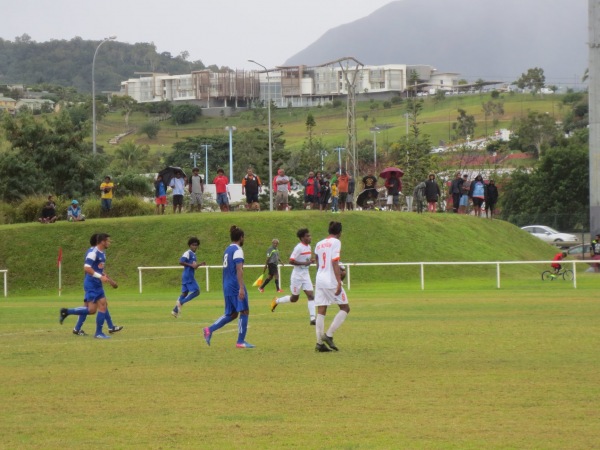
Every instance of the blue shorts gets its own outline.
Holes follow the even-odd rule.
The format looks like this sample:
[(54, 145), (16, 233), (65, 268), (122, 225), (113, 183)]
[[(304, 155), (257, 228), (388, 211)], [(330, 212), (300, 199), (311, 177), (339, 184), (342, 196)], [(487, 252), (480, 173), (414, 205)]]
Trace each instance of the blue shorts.
[(468, 206), (468, 195), (461, 195), (459, 203), (459, 206)]
[(216, 201), (218, 205), (228, 205), (229, 203), (227, 193), (218, 193), (217, 196)]
[(99, 288), (97, 289), (93, 289), (85, 290), (84, 298), (84, 302), (88, 302), (95, 303), (99, 300), (106, 297), (105, 293), (103, 288)]
[(249, 311), (249, 305), (247, 291), (243, 300), (240, 300), (238, 296), (225, 296), (225, 315), (232, 315), (233, 313), (240, 312), (247, 310)]
[(182, 283), (182, 287), (181, 292), (183, 293), (187, 293), (196, 291), (200, 292), (200, 287), (196, 281), (192, 282), (186, 283)]

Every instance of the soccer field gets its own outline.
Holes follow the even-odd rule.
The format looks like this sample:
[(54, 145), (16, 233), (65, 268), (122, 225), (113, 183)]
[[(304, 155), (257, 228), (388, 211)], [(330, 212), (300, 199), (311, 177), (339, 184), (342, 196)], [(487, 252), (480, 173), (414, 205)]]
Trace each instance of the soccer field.
[[(264, 294), (250, 292), (251, 314), (247, 339), (256, 349), (235, 349), (237, 326), (231, 323), (214, 334), (210, 348), (205, 344), (200, 331), (223, 313), (221, 291), (203, 293), (185, 307), (179, 320), (169, 316), (178, 292), (109, 292), (109, 305), (114, 322), (126, 328), (106, 341), (71, 334), (76, 318), (70, 316), (61, 327), (58, 322), (59, 307), (80, 305), (81, 295), (54, 297), (19, 297), (0, 300), (0, 434), (0, 448), (336, 448), (345, 449), (368, 448), (519, 448), (584, 449), (597, 447), (600, 437), (600, 327), (600, 300), (596, 289), (569, 289), (556, 283), (556, 289), (507, 290), (397, 291), (397, 284), (362, 285), (349, 290), (351, 314), (335, 336), (340, 352), (314, 353), (315, 331), (310, 325), (304, 296), (297, 304), (283, 304), (272, 314), (268, 306), (275, 290), (270, 284)], [(91, 316), (83, 328), (91, 335), (96, 322)], [(335, 309), (326, 317), (329, 325)]]

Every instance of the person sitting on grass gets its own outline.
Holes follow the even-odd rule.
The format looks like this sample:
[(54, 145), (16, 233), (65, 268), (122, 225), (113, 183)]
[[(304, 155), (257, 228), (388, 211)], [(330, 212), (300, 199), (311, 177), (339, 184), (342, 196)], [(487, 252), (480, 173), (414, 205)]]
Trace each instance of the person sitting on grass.
[(67, 212), (67, 220), (70, 222), (80, 221), (84, 221), (85, 217), (82, 213), (81, 207), (79, 206), (79, 202), (76, 200), (72, 200), (71, 205), (68, 207)]
[[(554, 270), (554, 272), (555, 273), (551, 274), (551, 278), (555, 279), (562, 267), (561, 264), (556, 263), (558, 262), (553, 262), (551, 266)], [(554, 256), (553, 261), (560, 261), (564, 259), (567, 255), (567, 253), (565, 252), (559, 252)]]
[(48, 201), (44, 206), (41, 212), (41, 217), (37, 220), (41, 223), (54, 223), (57, 219), (56, 212), (54, 204), (50, 201)]

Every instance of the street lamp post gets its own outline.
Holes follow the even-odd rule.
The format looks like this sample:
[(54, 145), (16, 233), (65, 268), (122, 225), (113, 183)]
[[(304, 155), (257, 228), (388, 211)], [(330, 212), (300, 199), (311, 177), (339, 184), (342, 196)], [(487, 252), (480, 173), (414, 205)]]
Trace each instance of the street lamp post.
[(193, 159), (193, 167), (196, 168), (197, 166), (197, 158), (199, 155), (198, 153), (194, 152), (192, 153), (190, 153), (190, 158)]
[(97, 152), (96, 137), (96, 110), (95, 87), (95, 65), (96, 57), (100, 48), (105, 42), (116, 39), (116, 36), (110, 36), (110, 37), (103, 39), (97, 47), (94, 54), (93, 58), (92, 67), (92, 121), (93, 133), (92, 137), (93, 145), (93, 155), (95, 156)]
[(234, 126), (227, 126), (226, 125), (225, 130), (229, 132), (229, 159), (230, 171), (229, 182), (233, 184), (233, 147), (232, 136), (233, 132), (237, 130), (238, 129)]
[(336, 151), (338, 152), (338, 158), (339, 166), (338, 173), (341, 173), (342, 169), (341, 155), (341, 151), (343, 151), (346, 149), (343, 147), (336, 147), (335, 150)]
[(273, 187), (271, 184), (273, 179), (272, 156), (272, 135), (271, 112), (271, 108), (270, 81), (269, 70), (263, 65), (253, 60), (248, 60), (248, 61), (261, 67), (265, 70), (267, 78), (267, 89), (268, 123), (268, 132), (269, 146), (268, 150), (269, 168), (269, 207), (270, 211), (273, 211)]
[(201, 144), (201, 148), (202, 146), (205, 150), (205, 178), (204, 183), (207, 184), (208, 182), (208, 148), (212, 147), (212, 145), (206, 144)]
[(376, 136), (379, 132), (381, 130), (377, 127), (374, 127), (370, 130), (373, 135), (374, 149), (374, 166), (376, 170), (377, 162), (377, 141)]

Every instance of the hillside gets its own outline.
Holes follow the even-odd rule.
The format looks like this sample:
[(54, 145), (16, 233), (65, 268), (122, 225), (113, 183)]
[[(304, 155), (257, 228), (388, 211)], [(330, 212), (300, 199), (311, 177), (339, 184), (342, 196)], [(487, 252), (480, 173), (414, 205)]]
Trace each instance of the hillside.
[(441, 72), (457, 72), (472, 82), (478, 78), (508, 82), (514, 81), (530, 67), (543, 67), (550, 85), (578, 85), (587, 66), (588, 39), (587, 0), (505, 0), (501, 1), (481, 0), (456, 0), (450, 3), (446, 0), (403, 0), (392, 2), (362, 19), (333, 28), (303, 50), (289, 58), (284, 65), (303, 64), (314, 65), (337, 59), (342, 56), (353, 56), (363, 63), (372, 65), (396, 63), (433, 65)]
[[(202, 240), (197, 259), (211, 265), (220, 266), (223, 249), (229, 244), (228, 228), (234, 223), (246, 231), (245, 253), (247, 264), (263, 264), (265, 252), (273, 238), (279, 238), (282, 257), (286, 260), (297, 241), (295, 233), (299, 227), (310, 227), (314, 243), (326, 236), (328, 222), (333, 219), (343, 223), (343, 260), (348, 263), (367, 262), (474, 261), (530, 260), (549, 259), (556, 250), (507, 222), (486, 220), (450, 214), (420, 215), (412, 213), (356, 212), (335, 215), (316, 212), (269, 213), (189, 214), (116, 219), (92, 220), (77, 224), (62, 222), (50, 225), (31, 224), (2, 226), (0, 245), (0, 269), (9, 269), (9, 295), (29, 293), (50, 294), (58, 290), (57, 254), (60, 247), (63, 251), (63, 285), (65, 293), (81, 292), (82, 258), (91, 234), (101, 232), (111, 233), (113, 245), (108, 252), (107, 272), (120, 282), (121, 290), (134, 292), (138, 282), (138, 266), (176, 266), (181, 255), (187, 248), (186, 243), (189, 236), (196, 235)], [(418, 268), (394, 268), (374, 267), (356, 269), (352, 276), (353, 282), (393, 281), (417, 276)], [(145, 288), (178, 290), (180, 271), (157, 271), (145, 274)], [(465, 267), (440, 266), (434, 270), (437, 277), (455, 278)], [(489, 284), (494, 278), (493, 269), (468, 265), (469, 278), (485, 275)], [(211, 289), (220, 289), (219, 271), (212, 270), (211, 275)], [(247, 281), (251, 283), (261, 271), (257, 269), (248, 269)], [(523, 268), (511, 267), (506, 270), (520, 277)], [(539, 272), (535, 271), (524, 277), (537, 279)], [(200, 270), (197, 278), (202, 282), (205, 274)], [(289, 271), (283, 274), (285, 287), (289, 276)]]

